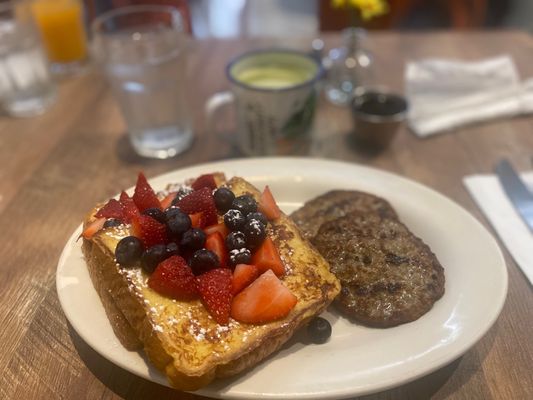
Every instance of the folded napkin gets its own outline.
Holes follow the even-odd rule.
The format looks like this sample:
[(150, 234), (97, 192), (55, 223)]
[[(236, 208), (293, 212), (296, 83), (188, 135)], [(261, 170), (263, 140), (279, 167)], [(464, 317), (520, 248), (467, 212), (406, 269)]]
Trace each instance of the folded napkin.
[[(478, 205), (490, 222), (516, 262), (533, 285), (533, 234), (522, 219), (506, 195), (498, 179), (495, 175), (472, 175), (464, 178), (463, 182)], [(530, 189), (533, 189), (533, 172), (520, 175)]]
[(408, 122), (412, 131), (420, 137), (424, 137), (469, 124), (491, 119), (533, 112), (533, 78), (521, 82), (513, 60), (508, 55), (475, 62), (465, 62), (436, 59), (429, 59), (407, 63), (405, 74), (406, 92), (410, 105)]

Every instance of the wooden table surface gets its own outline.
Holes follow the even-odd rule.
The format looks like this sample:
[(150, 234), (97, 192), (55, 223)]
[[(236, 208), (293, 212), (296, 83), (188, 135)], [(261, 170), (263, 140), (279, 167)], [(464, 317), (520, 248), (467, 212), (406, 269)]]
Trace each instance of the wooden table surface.
[[(203, 106), (210, 94), (228, 87), (223, 68), (229, 59), (245, 50), (272, 45), (308, 49), (309, 39), (205, 41), (191, 44), (189, 101), (194, 115), (196, 139), (191, 151), (169, 161), (146, 161), (133, 155), (125, 139), (125, 126), (107, 85), (95, 71), (60, 82), (57, 103), (43, 116), (30, 119), (0, 118), (0, 349), (0, 399), (160, 398), (195, 399), (199, 396), (174, 391), (137, 377), (113, 365), (90, 348), (68, 324), (59, 304), (55, 286), (56, 265), (63, 246), (86, 212), (96, 203), (133, 184), (137, 172), (142, 169), (148, 177), (203, 162), (242, 156), (231, 143), (231, 115), (220, 119), (217, 134), (205, 130)], [(520, 117), (490, 122), (421, 140), (403, 128), (392, 145), (383, 153), (372, 156), (362, 153), (349, 144), (351, 121), (348, 110), (321, 101), (315, 125), (315, 138), (308, 155), (364, 164), (406, 176), (439, 191), (462, 205), (494, 233), (462, 185), (463, 175), (490, 172), (497, 160), (506, 156), (521, 170), (531, 169), (533, 150), (533, 117)], [(509, 272), (509, 289), (506, 303), (498, 320), (483, 338), (461, 358), (432, 374), (400, 387), (365, 397), (371, 399), (533, 399), (533, 290), (506, 250), (502, 245)], [(403, 90), (403, 71), (406, 60), (424, 57), (446, 57), (473, 60), (507, 53), (512, 55), (523, 77), (533, 76), (533, 42), (528, 34), (519, 32), (414, 34), (377, 33), (371, 35), (368, 45), (375, 54), (375, 80), (399, 91)], [(325, 37), (328, 48), (337, 43), (338, 37)]]

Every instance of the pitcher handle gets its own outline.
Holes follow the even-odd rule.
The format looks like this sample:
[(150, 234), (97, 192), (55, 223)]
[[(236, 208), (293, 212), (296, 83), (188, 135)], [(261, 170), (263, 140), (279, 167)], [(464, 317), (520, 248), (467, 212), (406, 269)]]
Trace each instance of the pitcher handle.
[(205, 106), (207, 125), (208, 132), (215, 132), (215, 117), (217, 113), (221, 107), (228, 104), (233, 103), (235, 99), (233, 93), (229, 91), (224, 91), (213, 94), (207, 101)]

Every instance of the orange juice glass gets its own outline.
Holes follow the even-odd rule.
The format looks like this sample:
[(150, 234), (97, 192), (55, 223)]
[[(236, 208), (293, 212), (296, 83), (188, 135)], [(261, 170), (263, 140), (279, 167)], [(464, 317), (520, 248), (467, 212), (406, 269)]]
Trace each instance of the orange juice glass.
[(32, 12), (40, 31), (48, 57), (52, 64), (52, 70), (58, 72), (75, 72), (82, 67), (87, 57), (87, 38), (83, 20), (83, 6), (79, 0), (33, 0), (32, 5)]

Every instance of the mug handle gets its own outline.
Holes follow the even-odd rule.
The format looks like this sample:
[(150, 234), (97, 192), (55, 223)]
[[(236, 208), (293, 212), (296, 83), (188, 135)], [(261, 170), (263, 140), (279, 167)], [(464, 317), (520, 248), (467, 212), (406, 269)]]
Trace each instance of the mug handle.
[(223, 106), (234, 102), (235, 98), (232, 92), (228, 91), (224, 91), (213, 94), (207, 101), (205, 108), (206, 113), (207, 125), (208, 132), (215, 132), (215, 117), (220, 108)]

